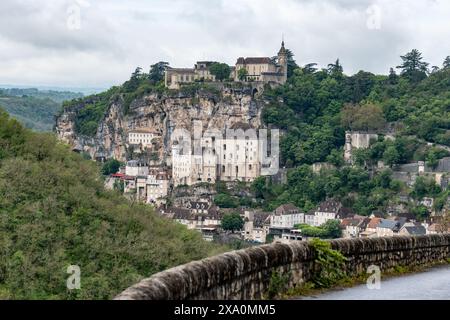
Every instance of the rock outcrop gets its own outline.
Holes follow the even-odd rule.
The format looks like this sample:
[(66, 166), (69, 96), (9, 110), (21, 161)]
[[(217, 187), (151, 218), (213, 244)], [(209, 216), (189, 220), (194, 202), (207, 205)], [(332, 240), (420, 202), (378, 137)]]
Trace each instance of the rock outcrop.
[(155, 131), (161, 135), (160, 153), (167, 153), (170, 149), (170, 133), (179, 128), (192, 130), (194, 120), (202, 121), (204, 131), (209, 128), (226, 129), (239, 122), (247, 123), (256, 128), (261, 127), (261, 103), (254, 99), (252, 90), (241, 90), (221, 89), (219, 94), (198, 93), (194, 95), (184, 95), (180, 93), (171, 96), (154, 94), (146, 95), (133, 101), (129, 107), (129, 111), (125, 114), (125, 102), (119, 98), (113, 99), (99, 124), (95, 137), (82, 136), (76, 132), (75, 121), (78, 112), (84, 107), (82, 103), (63, 112), (56, 120), (56, 133), (61, 140), (67, 143), (75, 150), (87, 153), (94, 159), (104, 158), (114, 158), (122, 161), (126, 161), (128, 149), (127, 138), (129, 130), (145, 128)]

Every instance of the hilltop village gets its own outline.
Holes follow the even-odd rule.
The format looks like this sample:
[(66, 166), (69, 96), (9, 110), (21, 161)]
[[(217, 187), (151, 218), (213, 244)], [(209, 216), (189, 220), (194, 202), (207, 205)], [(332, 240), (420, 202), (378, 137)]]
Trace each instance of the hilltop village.
[[(404, 90), (405, 82), (440, 80), (446, 69), (424, 80), (398, 76), (392, 69), (389, 76), (378, 76), (362, 72), (352, 76), (345, 76), (339, 60), (320, 71), (313, 64), (297, 67), (284, 42), (274, 57), (239, 57), (222, 79), (217, 69), (224, 64), (210, 61), (199, 61), (191, 68), (174, 68), (165, 63), (154, 65), (148, 75), (142, 75), (138, 69), (123, 86), (67, 105), (57, 120), (56, 130), (60, 139), (70, 144), (75, 151), (106, 165), (115, 160), (114, 170), (107, 170), (106, 187), (120, 191), (133, 202), (137, 201), (154, 207), (159, 214), (200, 232), (206, 240), (224, 242), (237, 241), (243, 245), (282, 241), (302, 241), (311, 237), (331, 238), (346, 237), (377, 237), (387, 235), (448, 233), (448, 215), (450, 200), (447, 192), (450, 181), (450, 149), (446, 122), (435, 132), (428, 133), (434, 127), (428, 124), (418, 133), (407, 127), (417, 119), (397, 120), (409, 114), (395, 101), (373, 103), (365, 101), (371, 91), (375, 101), (382, 91)], [(280, 149), (265, 140), (259, 129), (280, 129)], [(411, 84), (411, 95), (418, 89)]]
[[(291, 203), (286, 203), (269, 212), (242, 206), (235, 208), (222, 208), (213, 202), (217, 192), (212, 186), (219, 181), (227, 182), (226, 186), (231, 190), (241, 183), (250, 183), (260, 176), (259, 171), (249, 171), (247, 175), (229, 177), (223, 171), (218, 177), (202, 179), (185, 178), (181, 181), (178, 177), (180, 171), (186, 170), (186, 162), (181, 162), (175, 153), (176, 160), (172, 165), (172, 170), (146, 164), (135, 160), (129, 161), (118, 173), (112, 174), (108, 180), (109, 188), (123, 184), (123, 192), (141, 202), (154, 205), (160, 215), (176, 221), (191, 229), (201, 232), (205, 240), (211, 241), (222, 236), (255, 244), (276, 241), (286, 242), (307, 240), (312, 236), (302, 233), (302, 228), (309, 226), (317, 228), (326, 226), (342, 237), (346, 238), (436, 234), (450, 231), (446, 225), (441, 223), (439, 217), (425, 222), (416, 221), (415, 217), (407, 212), (405, 206), (394, 206), (386, 213), (374, 212), (369, 216), (359, 215), (336, 199), (328, 199), (310, 211), (304, 212)], [(422, 160), (417, 163), (399, 167), (393, 174), (398, 178), (411, 186), (419, 176), (429, 176), (443, 187), (448, 187), (449, 181), (450, 157), (441, 160), (435, 169), (427, 167)], [(373, 133), (347, 132), (344, 158), (348, 165), (352, 166), (354, 162), (352, 151), (369, 148), (370, 140), (377, 139), (378, 135)], [(131, 143), (150, 141), (151, 133), (130, 132)], [(243, 223), (223, 229), (223, 217), (238, 215)], [(325, 163), (316, 163), (311, 167), (316, 172), (333, 165)], [(433, 198), (424, 198), (420, 203), (433, 211)], [(278, 175), (266, 179), (285, 179), (286, 170), (282, 169)], [(401, 195), (405, 203), (411, 200), (407, 195)], [(258, 160), (248, 166), (258, 167)], [(212, 165), (211, 172), (215, 172), (216, 168)], [(243, 140), (244, 147), (249, 140)], [(380, 169), (385, 165), (379, 163)]]

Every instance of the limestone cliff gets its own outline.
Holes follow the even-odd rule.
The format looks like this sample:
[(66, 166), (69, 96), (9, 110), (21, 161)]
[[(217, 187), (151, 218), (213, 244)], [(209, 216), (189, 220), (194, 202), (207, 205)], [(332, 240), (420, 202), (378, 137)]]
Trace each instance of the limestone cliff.
[(174, 94), (150, 94), (134, 100), (129, 106), (128, 111), (125, 115), (125, 103), (122, 98), (116, 97), (110, 101), (104, 117), (100, 122), (94, 137), (83, 136), (77, 133), (75, 123), (77, 113), (84, 108), (86, 101), (65, 110), (56, 120), (56, 132), (59, 138), (69, 144), (74, 150), (86, 152), (94, 159), (103, 158), (115, 158), (121, 161), (125, 161), (129, 152), (129, 147), (127, 143), (128, 131), (136, 129), (150, 129), (157, 132), (161, 135), (161, 140), (157, 150), (162, 156), (167, 155), (170, 148), (170, 133), (179, 128), (191, 130), (194, 120), (202, 121), (204, 128), (228, 128), (238, 122), (245, 122), (256, 128), (261, 127), (261, 103), (253, 97), (253, 91), (249, 89), (244, 90), (221, 89), (220, 93), (215, 94), (200, 92), (191, 95), (178, 92)]

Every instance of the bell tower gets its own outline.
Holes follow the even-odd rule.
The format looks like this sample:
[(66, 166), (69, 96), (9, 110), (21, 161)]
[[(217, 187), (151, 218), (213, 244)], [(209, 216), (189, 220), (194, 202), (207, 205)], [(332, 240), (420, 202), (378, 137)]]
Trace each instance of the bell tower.
[(285, 44), (283, 39), (281, 46), (281, 48), (278, 53), (278, 63), (280, 67), (280, 73), (284, 74), (283, 75), (283, 82), (284, 84), (287, 80), (287, 76), (288, 60), (287, 52), (285, 48)]

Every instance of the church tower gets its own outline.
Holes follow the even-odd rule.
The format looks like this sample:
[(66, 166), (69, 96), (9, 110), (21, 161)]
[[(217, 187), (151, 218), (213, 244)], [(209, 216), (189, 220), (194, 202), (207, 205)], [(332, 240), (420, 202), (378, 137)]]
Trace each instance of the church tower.
[(280, 73), (284, 74), (283, 75), (283, 78), (282, 83), (284, 83), (287, 81), (287, 77), (288, 59), (287, 52), (285, 48), (285, 44), (283, 39), (282, 43), (281, 48), (278, 53), (278, 63), (280, 67)]

